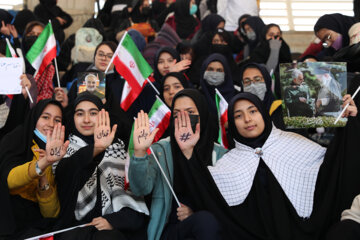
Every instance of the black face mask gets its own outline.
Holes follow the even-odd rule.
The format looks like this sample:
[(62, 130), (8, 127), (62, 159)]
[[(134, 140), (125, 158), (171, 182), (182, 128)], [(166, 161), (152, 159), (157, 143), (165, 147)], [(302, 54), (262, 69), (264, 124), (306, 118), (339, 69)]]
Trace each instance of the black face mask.
[(151, 8), (149, 7), (143, 7), (142, 10), (142, 15), (147, 16), (150, 14)]
[(197, 115), (189, 114), (189, 115), (191, 126), (193, 133), (197, 132), (196, 131), (196, 126), (199, 121), (199, 115)]
[(217, 53), (221, 54), (225, 56), (232, 55), (232, 53), (231, 49), (228, 45), (216, 44), (212, 44), (211, 47), (211, 52), (213, 53)]
[(29, 37), (25, 37), (23, 41), (23, 44), (25, 53), (27, 53), (30, 49), (37, 39), (39, 37), (35, 36), (27, 36)]

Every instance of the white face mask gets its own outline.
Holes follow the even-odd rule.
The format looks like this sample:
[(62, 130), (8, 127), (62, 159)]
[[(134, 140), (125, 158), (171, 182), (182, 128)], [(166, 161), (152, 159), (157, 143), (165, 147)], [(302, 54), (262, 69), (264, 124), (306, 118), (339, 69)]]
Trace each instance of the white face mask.
[(250, 40), (256, 40), (256, 33), (254, 31), (250, 31), (246, 33), (247, 38)]
[(204, 78), (209, 85), (214, 86), (218, 86), (222, 84), (225, 80), (225, 74), (224, 72), (206, 71), (205, 70), (204, 77)]
[(266, 84), (264, 83), (253, 83), (249, 85), (244, 87), (244, 92), (248, 92), (253, 94), (259, 97), (261, 100), (262, 101), (264, 100), (265, 94), (267, 90), (266, 88)]

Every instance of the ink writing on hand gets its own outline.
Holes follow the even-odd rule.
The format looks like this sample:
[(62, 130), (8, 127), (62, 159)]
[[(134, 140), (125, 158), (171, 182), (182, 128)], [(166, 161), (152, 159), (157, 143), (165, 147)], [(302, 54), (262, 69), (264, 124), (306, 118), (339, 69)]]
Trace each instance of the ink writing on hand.
[(50, 151), (50, 155), (53, 156), (60, 156), (60, 153), (61, 147), (54, 147), (56, 148), (51, 148)]
[(98, 138), (96, 139), (102, 139), (100, 138), (107, 137), (109, 134), (109, 130), (104, 131), (103, 129), (100, 133), (98, 133), (96, 137)]
[(146, 141), (146, 139), (148, 135), (148, 133), (145, 133), (145, 129), (143, 129), (140, 133), (140, 135), (138, 135), (138, 142), (140, 145), (140, 138), (144, 138)]
[(186, 141), (190, 139), (191, 134), (188, 132), (183, 134), (180, 136), (180, 141), (186, 142)]

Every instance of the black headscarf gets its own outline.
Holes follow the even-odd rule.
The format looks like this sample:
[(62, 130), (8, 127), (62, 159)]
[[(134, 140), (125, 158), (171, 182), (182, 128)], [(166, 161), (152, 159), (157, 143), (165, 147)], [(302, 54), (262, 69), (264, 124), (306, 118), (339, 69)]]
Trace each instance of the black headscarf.
[(330, 30), (332, 30), (342, 35), (342, 47), (349, 45), (349, 41), (348, 31), (352, 25), (356, 23), (357, 22), (355, 18), (353, 17), (346, 16), (339, 13), (336, 13), (332, 14), (326, 14), (322, 16), (319, 18), (314, 26), (314, 30), (315, 34), (320, 30), (324, 28), (326, 28)]
[[(249, 63), (245, 65), (241, 68), (240, 77), (240, 79), (243, 79), (243, 75), (246, 69), (250, 68), (254, 68), (258, 69), (261, 73), (263, 78), (264, 78), (264, 83), (265, 81), (267, 91), (266, 91), (264, 99), (262, 102), (262, 103), (268, 113), (272, 104), (275, 99), (272, 93), (271, 87), (272, 83), (272, 79), (270, 75), (265, 66), (255, 63)], [(244, 90), (243, 83), (241, 80), (242, 87), (241, 85), (242, 91)]]
[(165, 81), (169, 76), (177, 78), (180, 82), (184, 89), (189, 88), (190, 88), (189, 80), (187, 80), (183, 73), (177, 72), (170, 72), (163, 77), (161, 81), (159, 90), (161, 99), (164, 99), (163, 96), (164, 87)]
[(182, 39), (186, 39), (190, 36), (189, 35), (193, 33), (198, 23), (194, 16), (190, 15), (190, 0), (177, 0), (175, 3), (175, 14), (176, 31), (180, 38)]
[(157, 82), (159, 82), (162, 78), (163, 77), (160, 73), (157, 67), (158, 62), (161, 54), (164, 52), (166, 52), (170, 54), (173, 58), (177, 60), (177, 62), (180, 61), (180, 56), (177, 51), (173, 48), (169, 47), (161, 47), (157, 52), (155, 56), (154, 63), (154, 77)]
[(33, 153), (31, 149), (32, 143), (34, 139), (34, 132), (37, 122), (45, 108), (50, 104), (57, 106), (62, 110), (62, 107), (60, 103), (54, 100), (46, 99), (38, 102), (36, 106), (32, 108), (23, 125), (21, 125), (11, 132), (4, 136), (4, 137), (0, 143), (0, 196), (0, 236), (7, 234), (12, 234), (19, 225), (27, 226), (32, 224), (28, 222), (19, 222), (20, 218), (15, 220), (13, 210), (17, 208), (13, 206), (14, 202), (10, 201), (10, 196), (7, 182), (7, 178), (11, 170), (15, 167), (26, 163), (33, 159)]
[[(215, 54), (212, 54), (203, 62), (200, 73), (201, 78), (200, 79), (200, 85), (205, 96), (206, 100), (209, 105), (209, 110), (217, 117), (217, 113), (215, 101), (215, 88), (217, 88), (225, 99), (229, 102), (234, 95), (235, 92), (231, 72), (227, 61), (223, 55), (217, 53), (213, 53)], [(221, 85), (217, 86), (212, 86), (208, 84), (204, 78), (204, 74), (209, 64), (215, 61), (221, 62), (224, 68), (225, 78), (224, 82)]]
[(140, 8), (143, 2), (143, 0), (138, 0), (133, 10), (130, 14), (131, 18), (134, 23), (138, 23), (145, 22), (148, 20), (149, 14), (145, 14), (140, 11)]
[(174, 182), (175, 190), (181, 193), (186, 193), (187, 189), (191, 187), (192, 178), (191, 174), (189, 170), (190, 166), (189, 162), (183, 155), (178, 145), (174, 135), (175, 128), (174, 123), (174, 116), (173, 114), (174, 104), (178, 98), (183, 97), (187, 97), (191, 98), (194, 102), (196, 106), (199, 113), (200, 120), (200, 138), (196, 145), (195, 144), (193, 155), (195, 155), (197, 160), (201, 161), (200, 165), (206, 169), (206, 166), (211, 165), (212, 161), (212, 154), (214, 143), (212, 140), (214, 132), (213, 130), (212, 121), (208, 121), (210, 115), (208, 109), (207, 104), (204, 98), (198, 90), (192, 89), (184, 89), (176, 94), (173, 100), (171, 110), (170, 135), (170, 139), (173, 159), (174, 167)]
[(255, 33), (256, 34), (256, 38), (255, 40), (251, 40), (247, 39), (248, 43), (250, 47), (250, 52), (257, 46), (261, 39), (261, 37), (263, 33), (263, 29), (265, 26), (264, 22), (263, 21), (260, 17), (254, 16), (249, 16), (242, 24), (243, 28), (247, 23), (250, 26)]
[[(264, 107), (261, 101), (258, 97), (253, 94), (243, 92), (245, 93), (240, 93), (235, 96), (234, 97), (229, 104), (228, 109), (228, 117), (229, 131), (234, 139), (238, 142), (244, 144), (253, 148), (261, 147), (265, 142), (270, 134), (272, 129), (272, 122), (268, 112)], [(263, 118), (265, 124), (265, 128), (261, 135), (255, 138), (246, 138), (240, 135), (240, 134), (237, 130), (235, 123), (234, 114), (234, 107), (237, 102), (243, 99), (248, 100), (254, 104), (261, 114)]]
[(224, 22), (225, 24), (225, 19), (219, 15), (217, 14), (208, 14), (201, 22), (201, 28), (202, 32), (214, 31), (221, 22)]

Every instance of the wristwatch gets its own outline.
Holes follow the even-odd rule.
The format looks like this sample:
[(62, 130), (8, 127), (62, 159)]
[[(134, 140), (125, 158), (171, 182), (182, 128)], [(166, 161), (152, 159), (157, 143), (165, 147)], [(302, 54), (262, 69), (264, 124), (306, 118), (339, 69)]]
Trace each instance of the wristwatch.
[(38, 161), (37, 163), (36, 161), (35, 170), (38, 176), (42, 176), (43, 172), (38, 165)]

